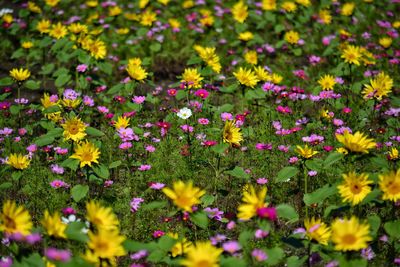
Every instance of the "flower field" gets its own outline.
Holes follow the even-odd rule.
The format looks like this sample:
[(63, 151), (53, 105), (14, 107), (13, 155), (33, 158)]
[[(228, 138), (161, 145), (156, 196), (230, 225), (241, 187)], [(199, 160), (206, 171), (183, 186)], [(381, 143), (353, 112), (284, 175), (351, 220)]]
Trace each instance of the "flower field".
[(196, 0), (103, 0), (43, 0), (21, 1), (9, 0), (0, 3), (0, 198), (0, 267), (181, 266), (191, 267), (324, 266), (329, 267), (400, 266), (400, 169), (399, 165), (400, 133), (400, 0), (270, 0), (248, 1)]

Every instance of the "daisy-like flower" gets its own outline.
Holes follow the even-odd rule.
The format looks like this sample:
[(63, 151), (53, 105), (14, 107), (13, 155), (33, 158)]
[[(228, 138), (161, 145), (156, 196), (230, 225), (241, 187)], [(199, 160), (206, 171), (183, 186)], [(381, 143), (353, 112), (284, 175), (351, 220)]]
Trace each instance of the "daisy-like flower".
[[(117, 119), (117, 120), (114, 125), (115, 129), (119, 130), (120, 129), (124, 129), (128, 128), (130, 120), (130, 118), (128, 117), (123, 116), (119, 116)], [(133, 135), (133, 130), (132, 133)]]
[(53, 25), (49, 32), (49, 35), (54, 38), (59, 39), (60, 39), (66, 36), (68, 33), (67, 27), (65, 26), (60, 22), (56, 23), (58, 24)]
[(6, 163), (16, 169), (22, 170), (28, 168), (30, 164), (30, 159), (25, 155), (13, 153), (13, 154), (10, 155), (7, 160)]
[(337, 140), (344, 145), (347, 150), (358, 153), (368, 153), (368, 150), (375, 147), (377, 145), (376, 144), (373, 139), (368, 138), (363, 134), (359, 132), (357, 132), (354, 134), (349, 133), (348, 131), (344, 131), (343, 135), (337, 134), (336, 135)]
[(48, 33), (50, 30), (51, 22), (49, 20), (43, 19), (39, 21), (36, 27), (36, 31), (37, 29), (40, 33), (44, 34), (42, 33)]
[(258, 210), (267, 207), (267, 205), (265, 202), (266, 195), (267, 191), (267, 187), (263, 187), (257, 194), (253, 186), (249, 185), (248, 190), (243, 193), (242, 203), (238, 208), (238, 213), (237, 217), (242, 220), (250, 220), (250, 219), (258, 214)]
[(202, 196), (207, 192), (197, 187), (193, 187), (192, 180), (185, 184), (183, 181), (177, 181), (173, 183), (173, 189), (167, 188), (162, 189), (163, 193), (172, 200), (177, 207), (184, 210), (188, 212), (192, 212), (192, 206), (201, 203), (200, 198)]
[(65, 231), (67, 227), (67, 225), (62, 222), (60, 214), (56, 211), (52, 216), (46, 209), (44, 216), (44, 217), (41, 222), (46, 231), (49, 236), (52, 236), (58, 238), (66, 238)]
[(29, 235), (33, 225), (31, 219), (31, 217), (29, 213), (24, 207), (20, 206), (18, 207), (14, 201), (6, 200), (3, 205), (0, 215), (0, 232), (4, 232), (10, 234), (16, 234)]
[(240, 23), (243, 23), (246, 19), (248, 16), (248, 7), (243, 1), (239, 1), (232, 7), (231, 12), (233, 16), (234, 19)]
[(370, 84), (364, 85), (365, 87), (362, 93), (364, 95), (364, 99), (368, 99), (375, 98), (378, 100), (382, 100), (383, 97), (388, 95), (391, 91), (393, 86), (393, 80), (388, 74), (387, 76), (384, 72), (380, 72), (375, 78), (370, 80)]
[(107, 54), (107, 50), (106, 46), (104, 42), (98, 39), (95, 40), (90, 42), (89, 49), (91, 56), (95, 58), (96, 59), (103, 59), (105, 58)]
[(309, 239), (314, 240), (321, 244), (326, 245), (327, 245), (331, 235), (331, 231), (329, 227), (323, 222), (319, 219), (313, 217), (310, 219), (305, 219), (304, 223), (306, 230), (306, 234)]
[(144, 79), (146, 79), (148, 74), (146, 70), (140, 65), (128, 64), (126, 70), (131, 78), (137, 81), (144, 82)]
[(219, 258), (223, 251), (224, 250), (220, 248), (216, 248), (211, 245), (210, 241), (206, 241), (204, 242), (196, 242), (195, 245), (188, 248), (187, 254), (185, 259), (181, 261), (181, 265), (188, 267), (200, 267), (198, 266), (207, 267), (219, 267)]
[(185, 108), (180, 109), (178, 113), (177, 114), (178, 117), (182, 119), (187, 119), (192, 116), (192, 112), (189, 108), (183, 107)]
[(172, 257), (176, 257), (183, 254), (186, 254), (188, 250), (191, 246), (193, 246), (192, 242), (189, 241), (184, 237), (180, 239), (178, 234), (176, 233), (167, 233), (167, 237), (168, 236), (178, 241), (178, 242), (174, 244), (174, 245), (170, 250)]
[(319, 153), (318, 151), (314, 151), (310, 146), (309, 148), (307, 143), (304, 147), (297, 145), (295, 151), (297, 153), (302, 157), (306, 159), (312, 158), (315, 155)]
[(72, 140), (76, 142), (77, 142), (85, 138), (86, 134), (85, 129), (86, 131), (86, 125), (82, 122), (80, 118), (76, 117), (72, 117), (68, 119), (67, 119), (64, 124), (60, 124), (64, 129), (63, 136), (65, 140)]
[(259, 81), (256, 74), (250, 69), (248, 69), (240, 67), (238, 71), (234, 72), (233, 74), (236, 78), (240, 84), (253, 88)]
[(27, 69), (19, 68), (21, 69), (13, 68), (9, 73), (10, 76), (15, 80), (19, 82), (22, 82), (26, 80), (30, 77), (31, 74), (29, 70)]
[(299, 33), (295, 31), (288, 31), (290, 32), (286, 32), (284, 36), (285, 41), (286, 41), (291, 44), (297, 44), (300, 39)]
[(116, 216), (110, 207), (105, 207), (103, 206), (98, 202), (92, 200), (92, 201), (86, 203), (86, 217), (87, 221), (88, 221), (98, 229), (102, 229), (110, 231), (117, 230), (118, 228), (119, 222)]
[(183, 82), (187, 83), (189, 88), (197, 88), (201, 87), (201, 82), (203, 79), (197, 69), (193, 68), (186, 68), (184, 71), (183, 75), (182, 73), (182, 78), (181, 82)]
[(355, 7), (355, 3), (350, 2), (348, 3), (343, 4), (342, 8), (340, 13), (342, 14), (340, 15), (348, 16), (352, 15), (353, 12)]
[(351, 172), (347, 174), (343, 174), (344, 182), (337, 187), (342, 198), (344, 202), (349, 202), (353, 205), (358, 205), (371, 191), (369, 184), (373, 183), (368, 178), (368, 174), (363, 173), (358, 175), (354, 172)]
[(253, 50), (251, 51), (249, 51), (244, 54), (244, 58), (247, 63), (254, 65), (256, 65), (258, 61), (257, 52)]
[(362, 55), (360, 47), (351, 45), (348, 45), (343, 51), (341, 57), (342, 58), (344, 58), (345, 62), (351, 64), (360, 65), (360, 61), (359, 60), (361, 59)]
[(242, 41), (246, 41), (245, 42), (252, 40), (254, 37), (253, 33), (250, 32), (250, 31), (247, 31), (243, 32), (238, 35), (238, 39)]
[(400, 200), (400, 169), (396, 170), (398, 171), (392, 171), (388, 173), (381, 175), (379, 175), (379, 185), (380, 189), (384, 192), (382, 199), (384, 200), (388, 200), (396, 202), (396, 201)]
[(370, 227), (368, 223), (362, 223), (354, 216), (349, 219), (337, 219), (333, 222), (331, 226), (332, 232), (332, 240), (335, 245), (335, 249), (343, 251), (357, 251), (368, 247), (368, 242), (372, 240), (372, 238), (369, 233)]
[(318, 84), (322, 87), (323, 90), (333, 90), (334, 86), (336, 83), (335, 78), (331, 75), (327, 74), (323, 76), (318, 80)]
[(80, 167), (82, 168), (87, 165), (91, 167), (93, 162), (94, 163), (99, 163), (98, 160), (100, 154), (101, 154), (98, 148), (93, 144), (88, 141), (82, 143), (77, 145), (75, 149), (74, 154), (70, 156), (70, 158), (77, 159), (80, 161)]
[(225, 125), (223, 131), (223, 142), (232, 145), (240, 146), (240, 142), (243, 141), (243, 136), (241, 132), (240, 133), (240, 128), (236, 127), (236, 122), (234, 121), (228, 121), (228, 119), (225, 123)]

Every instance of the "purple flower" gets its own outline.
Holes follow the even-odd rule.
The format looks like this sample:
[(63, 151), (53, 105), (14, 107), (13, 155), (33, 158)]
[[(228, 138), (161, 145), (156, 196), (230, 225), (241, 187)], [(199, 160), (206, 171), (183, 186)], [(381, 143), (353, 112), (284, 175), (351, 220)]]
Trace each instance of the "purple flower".
[(265, 261), (268, 257), (266, 253), (263, 250), (259, 249), (254, 249), (251, 254), (254, 259), (259, 262)]
[(203, 210), (207, 213), (207, 214), (209, 218), (218, 220), (219, 221), (221, 220), (224, 213), (225, 212), (221, 211), (217, 208), (212, 208), (208, 207)]
[(146, 97), (144, 96), (134, 96), (132, 99), (133, 102), (137, 104), (141, 104), (145, 101)]
[(56, 164), (52, 164), (50, 167), (52, 172), (56, 174), (63, 174), (64, 172), (64, 168)]
[(12, 258), (10, 257), (4, 257), (0, 259), (0, 267), (11, 267), (13, 263)]
[(126, 150), (132, 147), (132, 143), (130, 142), (124, 142), (120, 144), (119, 147), (121, 150)]
[(84, 105), (92, 107), (93, 105), (94, 107), (94, 102), (93, 98), (92, 98), (89, 96), (85, 95), (83, 98), (83, 101)]
[(236, 241), (229, 241), (224, 243), (223, 242), (222, 248), (225, 249), (223, 250), (232, 254), (240, 250), (241, 248), (240, 244)]
[(165, 187), (165, 184), (156, 182), (152, 182), (151, 184), (150, 182), (150, 188), (154, 189), (155, 190), (160, 190)]
[(133, 213), (137, 211), (139, 208), (141, 203), (145, 201), (144, 200), (143, 198), (133, 198), (130, 203), (131, 208), (131, 212), (133, 212)]
[(257, 180), (257, 184), (261, 184), (262, 185), (268, 183), (268, 179), (264, 177), (259, 178)]
[(63, 188), (69, 188), (70, 186), (70, 185), (61, 180), (55, 180), (50, 183), (51, 187), (56, 188), (54, 189)]
[(211, 244), (215, 246), (216, 245), (220, 243), (225, 240), (226, 240), (226, 236), (221, 234), (217, 234), (216, 236), (210, 238), (210, 240)]
[(58, 261), (65, 262), (69, 261), (71, 257), (71, 252), (68, 250), (62, 250), (54, 248), (47, 248), (45, 252), (45, 256), (49, 259), (54, 261)]
[(145, 148), (145, 150), (151, 153), (153, 153), (156, 149), (154, 146), (150, 145), (146, 145)]
[(233, 115), (230, 113), (224, 112), (220, 114), (222, 121), (231, 120), (233, 119)]
[(137, 169), (140, 171), (146, 171), (151, 169), (151, 165), (142, 165)]
[(375, 253), (373, 251), (371, 247), (367, 247), (369, 248), (362, 249), (361, 254), (361, 255), (364, 259), (371, 260), (375, 257)]
[(266, 237), (270, 234), (269, 233), (268, 231), (264, 231), (261, 229), (257, 229), (255, 233), (255, 238), (257, 239), (261, 239)]
[(303, 142), (310, 143), (312, 145), (316, 145), (324, 142), (324, 138), (325, 137), (314, 134), (309, 135), (311, 136), (302, 137)]
[(77, 66), (76, 70), (79, 72), (85, 72), (87, 70), (88, 66), (85, 64), (81, 64)]
[(308, 172), (308, 174), (311, 178), (312, 177), (317, 175), (317, 171), (312, 170)]
[(139, 251), (135, 253), (130, 255), (130, 258), (133, 260), (139, 260), (147, 256), (148, 254), (147, 250), (139, 250)]
[(80, 96), (80, 93), (79, 93), (72, 89), (65, 89), (64, 93), (63, 94), (63, 98), (70, 100), (74, 100)]
[(267, 144), (263, 143), (257, 143), (255, 146), (256, 149), (259, 150), (271, 150), (272, 148), (272, 144), (268, 143)]

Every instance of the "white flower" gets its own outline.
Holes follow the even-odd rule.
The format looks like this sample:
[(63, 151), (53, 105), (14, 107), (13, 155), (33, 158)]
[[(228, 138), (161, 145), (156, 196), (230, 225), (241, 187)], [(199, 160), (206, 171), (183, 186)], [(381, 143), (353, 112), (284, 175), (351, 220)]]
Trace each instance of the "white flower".
[(188, 119), (191, 115), (192, 117), (192, 111), (189, 109), (185, 107), (181, 109), (180, 109), (178, 113), (177, 114), (178, 117), (184, 119)]

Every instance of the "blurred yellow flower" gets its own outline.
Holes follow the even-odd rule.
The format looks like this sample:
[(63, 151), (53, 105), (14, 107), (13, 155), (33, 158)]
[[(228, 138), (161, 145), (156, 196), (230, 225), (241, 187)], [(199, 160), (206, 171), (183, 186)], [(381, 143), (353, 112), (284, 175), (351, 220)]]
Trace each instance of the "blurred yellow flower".
[(252, 50), (250, 51), (249, 51), (244, 54), (244, 58), (246, 62), (250, 64), (255, 65), (258, 63), (258, 59), (257, 52), (253, 50)]
[(325, 75), (320, 77), (319, 81), (318, 79), (318, 83), (322, 88), (324, 90), (333, 90), (334, 87), (336, 83), (335, 78), (331, 75), (327, 74)]
[(12, 78), (19, 82), (22, 82), (26, 80), (30, 77), (31, 74), (29, 70), (27, 69), (20, 68), (20, 69), (15, 68), (11, 70), (9, 74)]
[(237, 127), (236, 128), (235, 121), (231, 121), (227, 120), (225, 123), (225, 125), (223, 131), (223, 142), (232, 145), (240, 146), (240, 142), (243, 141), (243, 136), (241, 132), (240, 131), (241, 129)]
[(249, 220), (253, 217), (257, 215), (257, 210), (262, 208), (267, 207), (265, 200), (267, 192), (267, 188), (265, 187), (264, 187), (257, 193), (252, 185), (250, 185), (248, 191), (243, 192), (242, 204), (239, 205), (238, 209), (238, 213), (237, 217), (242, 220)]
[(201, 87), (201, 82), (203, 79), (197, 69), (193, 68), (186, 68), (184, 71), (183, 75), (182, 73), (182, 78), (181, 82), (182, 82), (186, 83), (189, 88), (197, 88)]
[(165, 195), (172, 200), (177, 207), (183, 210), (192, 213), (192, 206), (201, 203), (200, 197), (206, 193), (205, 191), (197, 187), (193, 187), (192, 181), (185, 183), (182, 181), (177, 181), (173, 183), (173, 189), (167, 188), (163, 188), (162, 190)]
[(285, 41), (286, 41), (291, 44), (297, 44), (300, 39), (299, 33), (295, 31), (291, 31), (293, 30), (290, 31), (285, 33), (284, 37)]
[(335, 250), (346, 251), (357, 251), (368, 247), (368, 242), (372, 240), (372, 238), (369, 233), (370, 231), (370, 227), (368, 223), (362, 223), (354, 216), (349, 219), (337, 219), (333, 222), (331, 226), (332, 232), (332, 240), (335, 245)]
[(337, 140), (345, 146), (345, 148), (353, 152), (360, 153), (368, 153), (369, 148), (370, 149), (375, 148), (376, 144), (373, 139), (368, 138), (363, 134), (359, 132), (352, 134), (347, 131), (345, 131), (342, 135), (338, 134), (336, 134), (336, 136)]
[(349, 2), (351, 3), (347, 3), (343, 4), (341, 11), (341, 15), (348, 16), (352, 15), (353, 12), (355, 7), (355, 3)]
[(66, 36), (68, 32), (67, 27), (61, 24), (61, 22), (56, 23), (58, 24), (52, 25), (52, 26), (49, 32), (49, 34), (52, 38), (53, 37), (57, 39), (60, 39)]
[(382, 199), (385, 200), (389, 200), (395, 202), (399, 200), (400, 200), (400, 169), (396, 170), (398, 171), (391, 171), (387, 173), (380, 175), (379, 176), (379, 186), (383, 193)]
[(42, 225), (45, 229), (48, 235), (57, 238), (66, 238), (65, 229), (66, 231), (67, 226), (68, 225), (63, 223), (60, 216), (58, 212), (56, 212), (52, 215), (51, 216), (47, 209), (44, 214), (44, 217), (41, 222)]
[(246, 19), (248, 16), (248, 7), (243, 1), (239, 1), (232, 7), (231, 12), (233, 16), (234, 19), (240, 23), (243, 23)]
[(233, 73), (233, 74), (236, 78), (240, 84), (253, 88), (256, 86), (259, 81), (256, 74), (250, 69), (248, 69), (240, 67), (238, 71), (234, 72)]
[(319, 219), (313, 217), (310, 219), (306, 218), (304, 221), (304, 225), (306, 229), (306, 234), (309, 239), (314, 240), (323, 245), (327, 245), (330, 239), (331, 235), (331, 231), (329, 227), (323, 222)]
[(29, 212), (22, 206), (17, 206), (15, 201), (7, 200), (3, 204), (1, 213), (0, 214), (0, 231), (9, 234), (16, 234), (29, 235), (33, 226)]

